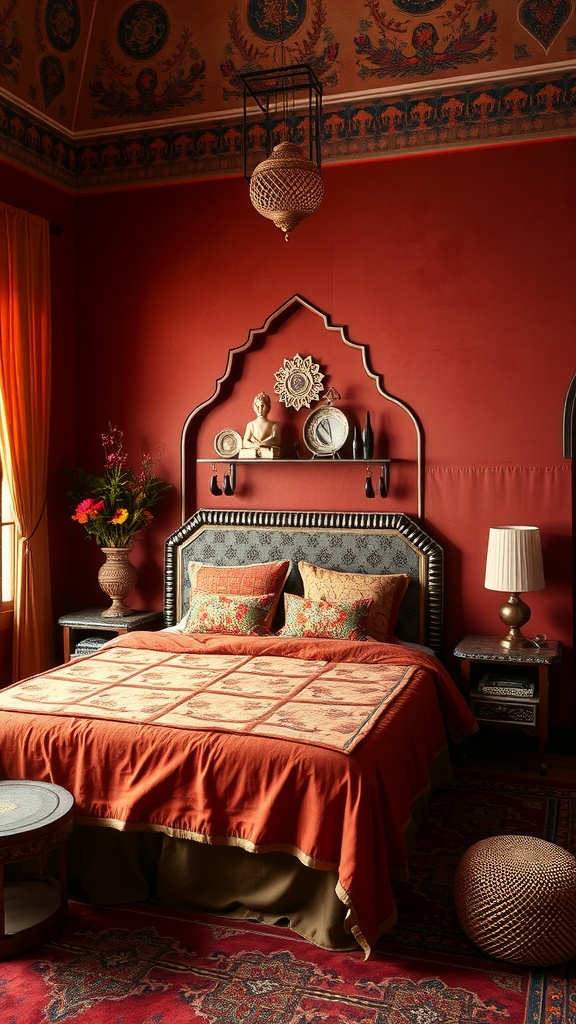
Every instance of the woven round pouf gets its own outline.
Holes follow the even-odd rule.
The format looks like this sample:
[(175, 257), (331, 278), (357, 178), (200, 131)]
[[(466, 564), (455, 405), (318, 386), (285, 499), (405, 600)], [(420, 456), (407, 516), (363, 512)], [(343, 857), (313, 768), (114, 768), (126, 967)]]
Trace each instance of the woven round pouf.
[(460, 923), (465, 933), (480, 949), (494, 957), (529, 966), (544, 966), (564, 962), (576, 955), (576, 858), (559, 846), (537, 838), (517, 835), (505, 835), (488, 838), (473, 845), (460, 859), (455, 878), (455, 904)]

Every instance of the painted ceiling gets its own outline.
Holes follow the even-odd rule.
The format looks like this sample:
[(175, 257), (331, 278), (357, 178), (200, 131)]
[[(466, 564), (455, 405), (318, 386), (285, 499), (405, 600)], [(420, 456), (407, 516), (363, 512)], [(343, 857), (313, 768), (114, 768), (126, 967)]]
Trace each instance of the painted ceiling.
[[(372, 158), (431, 149), (572, 134), (576, 128), (576, 0), (222, 0), (0, 0), (0, 154), (72, 189), (90, 189), (161, 180), (242, 173), (243, 74), (297, 64), (309, 64), (321, 84), (323, 96), (321, 135), (324, 162)], [(250, 145), (256, 152), (263, 142), (255, 106), (249, 106)], [(307, 120), (295, 104), (292, 114), (294, 123)]]

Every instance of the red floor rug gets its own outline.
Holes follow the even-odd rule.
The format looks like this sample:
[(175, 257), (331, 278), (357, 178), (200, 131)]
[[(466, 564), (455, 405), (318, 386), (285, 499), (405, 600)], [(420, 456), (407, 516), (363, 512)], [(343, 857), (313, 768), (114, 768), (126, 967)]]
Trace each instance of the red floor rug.
[(98, 909), (71, 900), (68, 926), (53, 942), (25, 956), (0, 964), (0, 1021), (4, 1024), (54, 1024), (66, 1021), (82, 1024), (303, 1024), (572, 1024), (576, 1019), (576, 963), (545, 971), (532, 971), (484, 957), (463, 935), (454, 912), (452, 897), (454, 870), (463, 851), (474, 842), (491, 834), (534, 834), (576, 850), (576, 795), (548, 785), (528, 787), (464, 780), (433, 796), (427, 821), (421, 829), (410, 882), (398, 887), (399, 922), (366, 962), (360, 953), (335, 954), (322, 951), (284, 929), (197, 915), (193, 918), (142, 905)]

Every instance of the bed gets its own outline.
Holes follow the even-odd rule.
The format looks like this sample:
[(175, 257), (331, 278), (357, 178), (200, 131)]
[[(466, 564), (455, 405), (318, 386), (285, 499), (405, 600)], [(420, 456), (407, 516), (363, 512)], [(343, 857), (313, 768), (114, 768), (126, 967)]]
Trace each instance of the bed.
[(268, 922), (282, 922), (325, 949), (362, 949), (366, 957), (397, 917), (393, 881), (407, 876), (414, 837), (430, 792), (450, 779), (449, 745), (476, 730), (468, 707), (442, 665), (443, 550), (419, 524), (403, 514), (377, 514), (199, 510), (167, 540), (165, 564), (165, 630), (120, 635), (95, 653), (9, 687), (0, 693), (0, 776), (51, 781), (69, 789), (75, 796), (75, 824), (70, 851), (71, 881), (91, 900), (105, 903), (157, 897), (168, 908), (205, 910)]

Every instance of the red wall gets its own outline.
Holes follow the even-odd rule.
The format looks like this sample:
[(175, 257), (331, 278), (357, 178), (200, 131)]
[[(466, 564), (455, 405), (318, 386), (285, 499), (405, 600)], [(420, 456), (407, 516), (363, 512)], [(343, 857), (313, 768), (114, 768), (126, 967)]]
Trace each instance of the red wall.
[[(530, 629), (561, 638), (567, 649), (552, 695), (552, 721), (563, 724), (576, 721), (572, 680), (571, 479), (569, 462), (562, 459), (562, 409), (575, 366), (571, 303), (576, 261), (575, 140), (561, 140), (324, 167), (326, 194), (321, 209), (284, 242), (281, 232), (252, 209), (244, 180), (201, 181), (76, 198), (75, 300), (78, 449), (71, 441), (69, 455), (96, 469), (100, 459), (99, 436), (110, 420), (124, 428), (130, 450), (166, 445), (161, 468), (177, 488), (138, 547), (139, 589), (133, 604), (162, 607), (162, 539), (179, 524), (180, 431), (189, 412), (213, 393), (215, 381), (224, 373), (228, 352), (296, 292), (328, 313), (333, 323), (345, 325), (351, 340), (368, 345), (371, 363), (390, 391), (417, 413), (426, 435), (426, 524), (446, 548), (446, 652), (465, 632), (498, 633), (501, 596), (483, 589), (483, 572), (489, 526), (512, 521), (541, 526), (548, 587), (527, 599), (533, 611)], [(271, 369), (297, 352), (313, 355), (352, 408), (376, 408), (373, 386), (350, 369), (347, 350), (303, 327), (301, 334), (276, 335), (240, 365), (232, 398), (218, 426), (244, 426), (255, 392), (272, 388)], [(388, 502), (369, 501), (348, 473), (321, 484), (274, 471), (275, 485), (258, 482), (229, 502), (240, 504), (379, 510), (403, 508), (403, 494), (393, 492)], [(77, 561), (64, 610), (99, 599), (94, 580), (99, 557), (69, 526)], [(69, 420), (68, 394), (55, 383), (63, 421)], [(197, 503), (215, 504), (204, 483)], [(380, 427), (388, 435), (389, 420), (383, 412)]]

